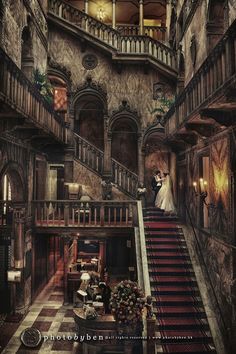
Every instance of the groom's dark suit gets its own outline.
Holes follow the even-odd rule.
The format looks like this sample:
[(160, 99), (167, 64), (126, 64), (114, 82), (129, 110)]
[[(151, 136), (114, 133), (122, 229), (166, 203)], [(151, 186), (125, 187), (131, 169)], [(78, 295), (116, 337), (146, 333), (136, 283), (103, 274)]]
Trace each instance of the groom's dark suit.
[[(155, 174), (152, 179), (151, 182), (152, 189), (154, 192), (154, 205), (155, 207), (155, 203), (157, 195), (159, 191), (162, 186), (161, 176), (160, 176), (156, 174)], [(160, 181), (157, 180), (160, 179)]]

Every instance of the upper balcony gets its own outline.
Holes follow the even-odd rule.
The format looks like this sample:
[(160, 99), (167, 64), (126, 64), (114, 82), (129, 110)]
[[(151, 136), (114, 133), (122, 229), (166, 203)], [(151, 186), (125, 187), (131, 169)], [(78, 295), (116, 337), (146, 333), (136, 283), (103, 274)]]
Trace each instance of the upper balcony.
[(162, 42), (165, 37), (165, 27), (163, 26), (135, 26), (118, 25), (113, 28), (115, 26), (108, 25), (85, 12), (78, 9), (61, 0), (50, 0), (48, 17), (54, 24), (63, 26), (64, 30), (68, 31), (81, 40), (89, 42), (94, 45), (103, 50), (111, 53), (113, 61), (142, 62), (148, 63), (154, 67), (156, 67), (165, 74), (175, 79), (177, 75), (176, 62), (176, 54), (167, 44)]
[(195, 141), (196, 132), (204, 136), (211, 136), (212, 124), (218, 123), (225, 126), (233, 124), (233, 118), (236, 112), (235, 95), (236, 71), (236, 58), (235, 54), (236, 46), (236, 19), (212, 51), (191, 80), (178, 97), (175, 102), (166, 115), (166, 123), (165, 127), (167, 138), (171, 139), (177, 134), (181, 134), (181, 139), (193, 145)]
[(26, 77), (6, 53), (0, 47), (0, 108), (1, 132), (14, 131), (21, 131), (21, 137), (27, 139), (27, 138), (32, 142), (34, 138), (41, 141), (45, 140), (48, 143), (66, 143), (66, 132), (65, 123), (61, 117), (55, 113), (53, 109), (40, 94), (36, 88)]

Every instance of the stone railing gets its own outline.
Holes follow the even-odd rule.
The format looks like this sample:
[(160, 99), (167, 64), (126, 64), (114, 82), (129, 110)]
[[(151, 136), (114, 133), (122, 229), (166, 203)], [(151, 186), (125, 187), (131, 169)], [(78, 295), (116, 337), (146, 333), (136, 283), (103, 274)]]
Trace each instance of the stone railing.
[(95, 146), (89, 142), (87, 140), (76, 134), (74, 134), (75, 138), (75, 155), (77, 159), (91, 169), (96, 172), (100, 175), (102, 175), (103, 171), (104, 158), (104, 154), (102, 150), (99, 149)]
[[(104, 152), (80, 136), (74, 133), (75, 141), (75, 156), (79, 161), (92, 170), (102, 176), (103, 172), (104, 160)], [(133, 197), (136, 197), (137, 188), (138, 184), (138, 175), (129, 170), (129, 169), (114, 159), (112, 157), (111, 161), (112, 167), (112, 181), (117, 188)]]
[[(165, 40), (166, 27), (160, 26), (144, 26), (144, 34), (152, 38), (163, 41)], [(140, 31), (140, 27), (139, 25), (125, 24), (118, 24), (116, 28), (118, 32), (122, 35), (129, 36), (138, 36)]]
[(137, 225), (137, 201), (87, 201), (55, 200), (49, 200), (47, 201), (33, 201), (33, 207), (34, 223), (36, 227), (72, 227), (76, 228), (81, 227), (99, 227), (103, 226), (108, 227), (132, 227)]
[(26, 119), (37, 127), (48, 133), (61, 142), (65, 142), (65, 128), (64, 123), (60, 116), (55, 113), (50, 105), (45, 101), (36, 88), (26, 77), (22, 72), (3, 50), (0, 47), (0, 101), (2, 100), (14, 110), (17, 116), (21, 116)]
[(136, 196), (138, 185), (138, 175), (128, 169), (123, 165), (114, 159), (112, 159), (112, 181), (123, 191), (133, 196), (133, 197), (137, 197)]
[[(130, 34), (122, 35), (119, 31), (114, 29), (110, 26), (103, 23), (61, 0), (49, 0), (49, 14), (51, 14), (69, 22), (77, 26), (82, 30), (107, 45), (120, 54), (131, 55), (131, 54), (146, 55), (166, 65), (176, 71), (176, 56), (173, 50), (161, 42), (148, 36), (155, 30), (152, 26), (146, 28), (146, 35), (142, 36)], [(129, 32), (135, 31), (133, 25)]]
[(236, 20), (235, 20), (225, 34), (212, 51), (183, 91), (177, 98), (175, 102), (165, 116), (166, 123), (165, 127), (167, 135), (170, 135), (177, 131), (179, 127), (182, 127), (196, 111), (206, 107), (217, 95), (224, 94), (224, 88), (236, 79), (236, 61), (235, 57), (236, 43)]

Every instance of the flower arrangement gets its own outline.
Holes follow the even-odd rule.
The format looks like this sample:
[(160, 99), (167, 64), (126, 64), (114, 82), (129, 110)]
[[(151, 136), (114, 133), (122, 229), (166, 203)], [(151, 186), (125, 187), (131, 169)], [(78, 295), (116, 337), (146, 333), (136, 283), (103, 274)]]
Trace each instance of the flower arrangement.
[(142, 320), (142, 311), (144, 307), (145, 302), (144, 295), (141, 290), (136, 283), (129, 280), (125, 280), (120, 282), (115, 288), (112, 294), (110, 302), (111, 311), (119, 325), (123, 324), (128, 325), (135, 325)]

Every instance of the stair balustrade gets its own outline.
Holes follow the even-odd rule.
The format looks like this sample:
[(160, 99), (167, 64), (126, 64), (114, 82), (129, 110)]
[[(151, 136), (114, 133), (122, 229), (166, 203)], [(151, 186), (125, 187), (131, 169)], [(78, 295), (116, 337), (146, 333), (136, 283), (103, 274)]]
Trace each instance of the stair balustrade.
[(215, 47), (190, 81), (183, 91), (177, 98), (175, 102), (165, 116), (166, 123), (165, 127), (167, 135), (171, 135), (184, 125), (195, 112), (205, 107), (208, 107), (210, 102), (216, 99), (217, 96), (224, 95), (225, 87), (235, 80), (236, 68), (235, 54), (236, 42), (236, 20), (235, 20), (222, 38)]
[(34, 85), (31, 83), (17, 66), (4, 51), (0, 47), (0, 101), (3, 100), (15, 111), (16, 116), (21, 116), (34, 123), (38, 127), (42, 129), (51, 135), (52, 134), (58, 141), (65, 142), (65, 127), (62, 119), (45, 100), (40, 94)]
[[(119, 30), (115, 30), (110, 26), (94, 18), (74, 7), (66, 3), (62, 0), (49, 0), (49, 14), (51, 14), (69, 22), (77, 26), (81, 29), (110, 46), (120, 54), (130, 55), (131, 54), (148, 55), (151, 59), (155, 59), (173, 69), (176, 70), (176, 56), (174, 51), (170, 47), (153, 38), (148, 36), (159, 31), (155, 26), (146, 26), (146, 35), (140, 36), (133, 32), (137, 32), (134, 26), (126, 29), (120, 33), (121, 26), (118, 27)], [(164, 33), (163, 27), (159, 27), (161, 32)], [(127, 33), (127, 35), (122, 35), (121, 33)]]
[(123, 165), (114, 159), (112, 159), (112, 181), (122, 190), (129, 193), (131, 195), (135, 197), (137, 192), (138, 184), (138, 175), (129, 170)]
[(95, 146), (89, 142), (87, 140), (76, 134), (75, 135), (75, 155), (77, 159), (91, 169), (96, 172), (100, 175), (102, 175), (103, 171), (104, 155), (103, 151), (99, 149)]
[[(75, 156), (80, 162), (93, 171), (102, 176), (103, 172), (104, 160), (104, 155), (103, 151), (99, 149), (85, 139), (78, 135), (74, 133), (75, 141)], [(138, 184), (138, 175), (131, 171), (126, 167), (114, 159), (112, 157), (111, 161), (112, 167), (112, 181), (117, 188), (131, 196), (136, 197), (137, 190)]]
[(36, 227), (76, 227), (74, 228), (83, 227), (97, 227), (101, 226), (110, 227), (134, 227), (137, 223), (137, 203), (134, 201), (87, 201), (55, 200), (48, 200), (44, 201), (36, 201), (32, 202), (33, 206), (34, 223)]

